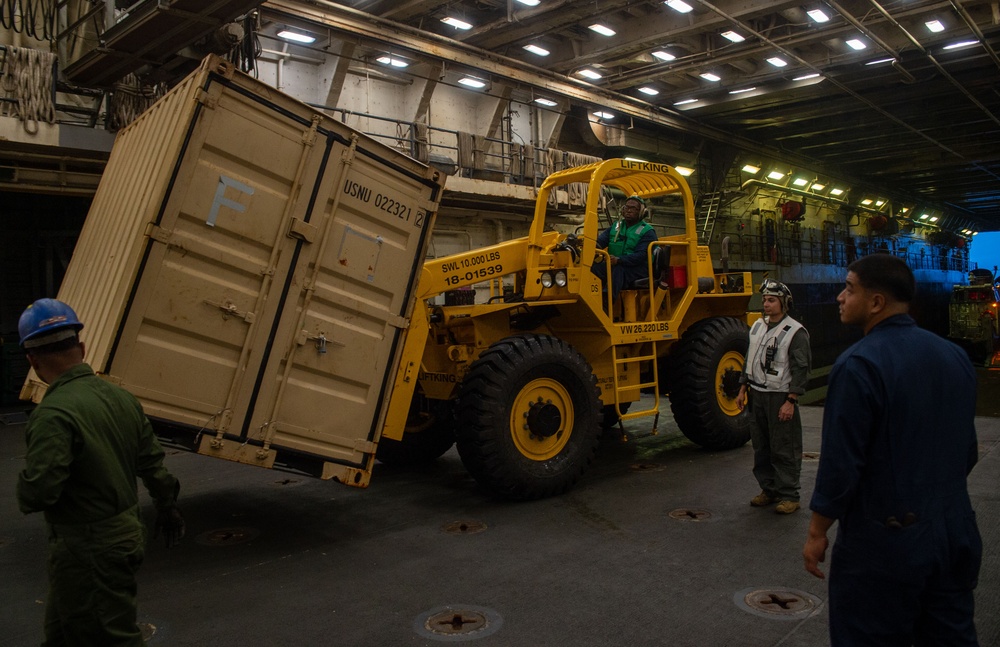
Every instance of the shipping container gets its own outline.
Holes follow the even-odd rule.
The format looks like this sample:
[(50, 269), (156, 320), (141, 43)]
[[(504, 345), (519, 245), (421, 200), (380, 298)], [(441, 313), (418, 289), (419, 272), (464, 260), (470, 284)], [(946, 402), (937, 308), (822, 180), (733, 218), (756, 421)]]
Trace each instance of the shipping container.
[[(73, 306), (83, 322), (87, 360), (100, 375), (136, 394), (163, 439), (204, 454), (251, 464), (295, 470), (360, 486), (366, 486), (398, 363), (402, 339), (414, 304), (416, 283), (443, 188), (444, 175), (236, 70), (229, 62), (213, 56), (119, 134), (57, 298)], [(40, 400), (45, 388), (32, 373), (22, 389), (22, 399)]]

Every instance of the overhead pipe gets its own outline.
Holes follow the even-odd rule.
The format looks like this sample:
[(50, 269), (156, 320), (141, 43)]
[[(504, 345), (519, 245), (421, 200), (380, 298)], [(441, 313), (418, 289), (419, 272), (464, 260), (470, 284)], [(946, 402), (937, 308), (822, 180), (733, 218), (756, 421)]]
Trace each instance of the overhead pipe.
[(996, 65), (1000, 68), (1000, 57), (987, 41), (984, 35), (963, 5), (957, 0), (950, 0), (952, 6), (955, 10), (963, 19), (968, 27), (976, 36), (980, 43), (985, 49)]

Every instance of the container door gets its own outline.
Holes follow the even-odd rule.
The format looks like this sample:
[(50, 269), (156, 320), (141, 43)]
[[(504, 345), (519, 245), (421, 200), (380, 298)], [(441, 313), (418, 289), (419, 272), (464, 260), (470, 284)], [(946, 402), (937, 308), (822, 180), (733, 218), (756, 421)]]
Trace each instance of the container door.
[(208, 85), (195, 116), (173, 181), (167, 192), (159, 218), (148, 228), (149, 246), (134, 294), (128, 303), (125, 324), (108, 365), (108, 372), (141, 399), (149, 416), (225, 432), (243, 428), (247, 410), (237, 405), (253, 387), (281, 301), (270, 294), (287, 285), (297, 253), (307, 242), (289, 235), (290, 222), (308, 222), (307, 199), (320, 172), (326, 150), (316, 142), (315, 126), (288, 113), (263, 107), (258, 96), (236, 92), (217, 82)]
[(342, 474), (328, 471), (331, 463), (361, 467), (372, 455), (376, 429), (380, 429), (401, 350), (400, 343), (426, 241), (428, 213), (434, 211), (433, 190), (411, 159), (379, 157), (392, 152), (377, 148), (367, 150), (339, 139), (332, 149), (327, 170), (319, 184), (312, 222), (319, 228), (306, 234), (314, 237), (315, 262), (298, 264), (289, 284), (288, 304), (274, 333), (274, 351), (268, 356), (249, 429), (250, 438), (311, 455), (322, 456), (328, 462), (323, 475), (342, 478)]

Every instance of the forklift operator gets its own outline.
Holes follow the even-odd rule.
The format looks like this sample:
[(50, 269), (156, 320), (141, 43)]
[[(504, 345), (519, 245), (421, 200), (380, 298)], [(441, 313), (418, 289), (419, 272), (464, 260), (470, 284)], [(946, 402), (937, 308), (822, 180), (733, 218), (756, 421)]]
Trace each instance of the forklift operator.
[[(627, 199), (622, 209), (622, 218), (598, 235), (597, 244), (598, 249), (606, 249), (609, 254), (612, 274), (611, 281), (612, 299), (616, 300), (621, 290), (639, 279), (647, 277), (647, 254), (650, 244), (657, 240), (656, 232), (649, 223), (645, 222), (646, 208), (645, 201), (636, 194)], [(606, 263), (596, 261), (591, 270), (607, 285), (606, 276)]]

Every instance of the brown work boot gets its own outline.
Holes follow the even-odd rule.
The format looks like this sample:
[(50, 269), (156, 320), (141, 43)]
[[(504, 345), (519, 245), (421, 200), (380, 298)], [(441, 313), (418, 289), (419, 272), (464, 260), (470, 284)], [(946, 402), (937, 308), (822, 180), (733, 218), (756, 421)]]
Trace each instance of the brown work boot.
[(800, 503), (797, 501), (784, 500), (779, 502), (774, 511), (779, 514), (790, 514), (800, 510)]
[(767, 492), (762, 491), (750, 500), (750, 505), (754, 507), (763, 507), (769, 505), (776, 500), (765, 493)]

